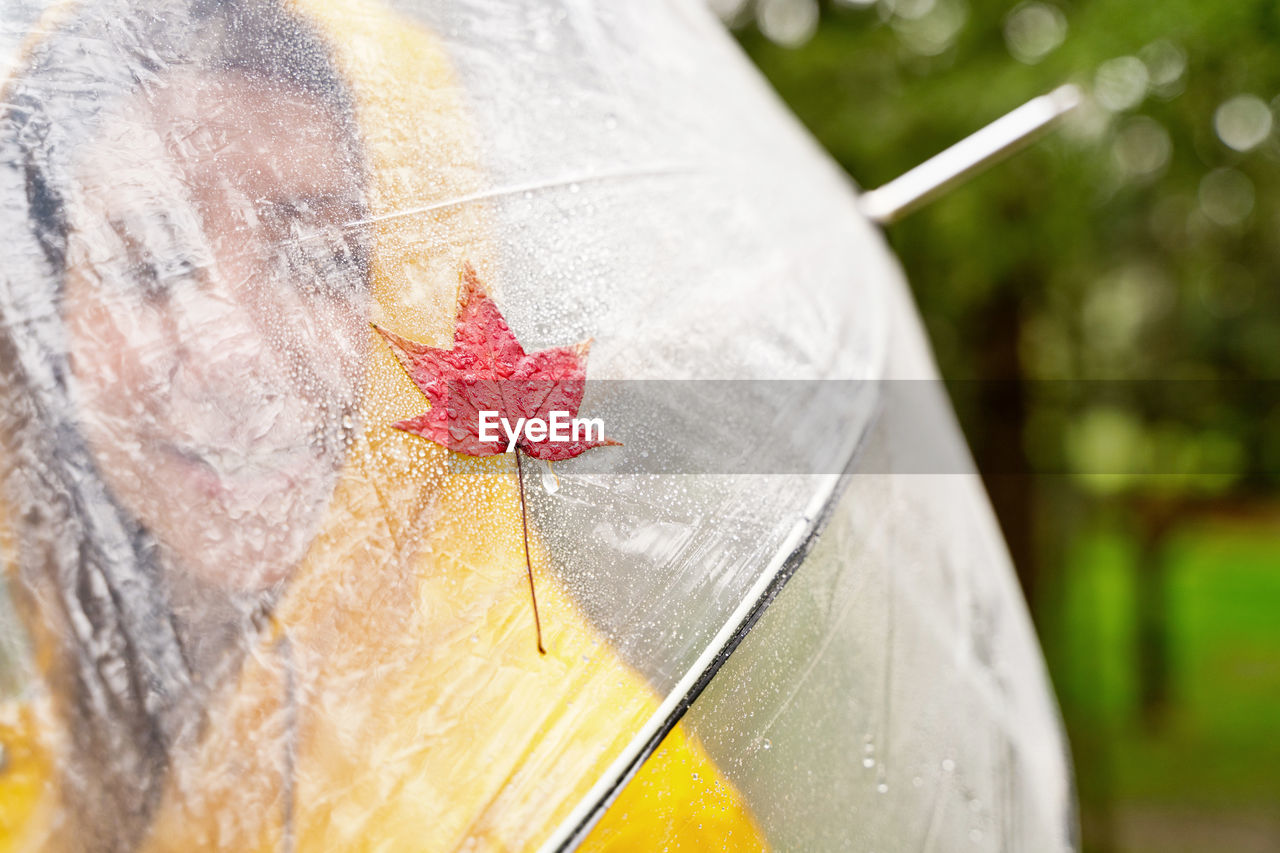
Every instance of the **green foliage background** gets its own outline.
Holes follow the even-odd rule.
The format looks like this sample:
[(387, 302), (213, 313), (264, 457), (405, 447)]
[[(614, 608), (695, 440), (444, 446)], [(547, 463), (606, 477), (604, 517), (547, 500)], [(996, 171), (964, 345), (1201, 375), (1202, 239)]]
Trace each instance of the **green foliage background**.
[[(1018, 561), (1072, 738), (1087, 850), (1275, 850), (1280, 840), (1280, 512), (1275, 499), (1280, 461), (1280, 412), (1273, 382), (1280, 379), (1280, 133), (1243, 152), (1225, 144), (1214, 124), (1220, 105), (1238, 95), (1255, 95), (1276, 110), (1280, 93), (1280, 5), (1262, 0), (1104, 0), (1048, 3), (1066, 24), (1065, 40), (1033, 64), (1013, 58), (1006, 27), (1019, 4), (997, 0), (869, 0), (865, 3), (757, 0), (729, 14), (742, 45), (794, 111), (861, 186), (879, 186), (1026, 100), (1069, 81), (1101, 93), (1118, 57), (1138, 57), (1150, 73), (1147, 95), (1134, 105), (1110, 110), (1093, 100), (1056, 134), (890, 228), (947, 380), (1015, 380), (1026, 404), (1012, 416), (972, 394), (957, 394), (957, 406)], [(1051, 406), (1041, 392), (1055, 380), (1136, 380), (1111, 387), (1106, 398)], [(990, 437), (1013, 424), (1016, 454), (1029, 470), (1068, 472), (1009, 479), (1009, 456), (992, 455)], [(1147, 380), (1232, 380), (1233, 394), (1217, 395), (1211, 382), (1172, 384), (1173, 406), (1153, 407), (1142, 392)], [(780, 39), (772, 20), (795, 20), (816, 7), (820, 17)], [(1214, 210), (1224, 185), (1238, 206), (1230, 217)], [(1184, 61), (1180, 74), (1169, 75), (1169, 57)]]

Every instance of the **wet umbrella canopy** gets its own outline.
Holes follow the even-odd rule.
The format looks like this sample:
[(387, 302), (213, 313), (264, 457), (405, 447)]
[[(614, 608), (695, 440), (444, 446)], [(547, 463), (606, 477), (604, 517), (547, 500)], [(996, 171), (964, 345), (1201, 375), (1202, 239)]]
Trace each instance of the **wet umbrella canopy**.
[[(195, 2), (57, 4), (29, 20), (16, 5), (7, 14), (28, 35), (9, 50), (0, 143), (0, 210), (6, 239), (0, 300), (0, 537), (5, 573), (0, 849), (425, 849), (558, 847), (1058, 850), (1073, 846), (1072, 794), (1056, 712), (1007, 556), (944, 399), (928, 381), (905, 399), (894, 382), (935, 377), (901, 274), (845, 179), (787, 115), (701, 4), (317, 1)], [(473, 263), (514, 334), (529, 352), (594, 338), (584, 408), (624, 441), (526, 479), (528, 543), (549, 654), (536, 653), (517, 474), (510, 454), (471, 460), (391, 427), (427, 404), (370, 323), (435, 348), (451, 345), (464, 264)], [(716, 402), (730, 385), (758, 403), (746, 411)], [(788, 463), (757, 461), (794, 444)]]

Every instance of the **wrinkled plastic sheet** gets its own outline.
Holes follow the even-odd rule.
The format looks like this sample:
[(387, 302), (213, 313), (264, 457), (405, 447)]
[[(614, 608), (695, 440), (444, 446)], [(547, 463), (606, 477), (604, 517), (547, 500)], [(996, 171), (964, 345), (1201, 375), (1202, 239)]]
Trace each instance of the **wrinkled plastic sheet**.
[[(832, 519), (778, 603), (692, 711), (686, 771), (713, 791), (652, 798), (630, 816), (655, 842), (708, 802), (732, 805), (741, 832), (782, 848), (1003, 848), (1068, 846), (1070, 792), (1052, 701), (1002, 546), (976, 483), (839, 477), (840, 468), (766, 475), (700, 467), (648, 475), (563, 463), (526, 487), (531, 549), (550, 655), (536, 654), (511, 457), (460, 467), (438, 448), (389, 427), (425, 403), (367, 326), (372, 321), (425, 344), (448, 346), (461, 266), (474, 263), (517, 336), (531, 349), (595, 338), (588, 375), (597, 381), (865, 381), (866, 391), (846, 399), (800, 398), (793, 420), (826, 426), (834, 458), (849, 459), (871, 430), (888, 352), (908, 352), (909, 376), (931, 376), (897, 267), (838, 171), (800, 130), (700, 4), (305, 2), (89, 4), (5, 9), (8, 44), (0, 207), (8, 237), (0, 311), (3, 551), (12, 599), (4, 622), (7, 750), (28, 757), (22, 838), (34, 846), (166, 849), (170, 847), (538, 846), (594, 816), (618, 769), (639, 758), (751, 598)], [(627, 399), (595, 402), (636, 436), (661, 434), (665, 420)], [(737, 435), (747, 456), (767, 449), (788, 424), (775, 416)], [(635, 785), (685, 791), (690, 779), (642, 769)], [(601, 844), (629, 820), (611, 814), (590, 838)], [(790, 604), (808, 596), (827, 600), (820, 617)], [(956, 440), (945, 406), (935, 413), (944, 440)], [(898, 543), (914, 529), (922, 539), (905, 558)], [(668, 452), (695, 458), (700, 435)]]
[[(796, 574), (687, 715), (686, 722), (744, 791), (775, 846), (790, 850), (1068, 850), (1077, 847), (1073, 794), (1056, 709), (1016, 582), (981, 484), (931, 366), (906, 294), (902, 291), (890, 316), (894, 331), (881, 409), (861, 446), (831, 517)], [(936, 471), (919, 468), (920, 447), (930, 447)]]

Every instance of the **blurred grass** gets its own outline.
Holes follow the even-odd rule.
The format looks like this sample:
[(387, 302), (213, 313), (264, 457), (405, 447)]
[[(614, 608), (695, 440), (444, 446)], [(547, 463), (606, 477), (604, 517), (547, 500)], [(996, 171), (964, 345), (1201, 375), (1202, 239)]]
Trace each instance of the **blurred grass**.
[[(1134, 838), (1124, 843), (1125, 813), (1193, 816), (1199, 823), (1252, 823), (1280, 803), (1280, 613), (1280, 522), (1210, 522), (1178, 530), (1165, 546), (1171, 694), (1168, 711), (1155, 728), (1143, 724), (1138, 702), (1136, 640), (1133, 619), (1137, 544), (1122, 524), (1105, 520), (1072, 543), (1060, 584), (1049, 593), (1057, 598), (1056, 617), (1045, 627), (1043, 641), (1076, 753), (1078, 781), (1087, 837), (1109, 834), (1088, 830), (1093, 811), (1104, 810), (1120, 825), (1118, 850), (1162, 849)], [(1265, 828), (1256, 831), (1263, 846), (1279, 840)], [(1230, 845), (1202, 847), (1186, 837), (1187, 849), (1233, 849)]]

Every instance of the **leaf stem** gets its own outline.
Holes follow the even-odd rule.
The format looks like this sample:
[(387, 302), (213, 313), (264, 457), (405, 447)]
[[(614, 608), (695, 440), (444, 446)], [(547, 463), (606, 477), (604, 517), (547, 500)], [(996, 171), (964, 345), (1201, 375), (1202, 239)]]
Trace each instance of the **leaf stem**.
[(529, 543), (526, 502), (523, 473), (520, 457), (521, 451), (517, 446), (514, 451), (519, 487), (520, 504), (526, 566), (535, 620), (538, 653), (543, 655), (547, 654), (542, 641), (542, 632), (532, 570)]

